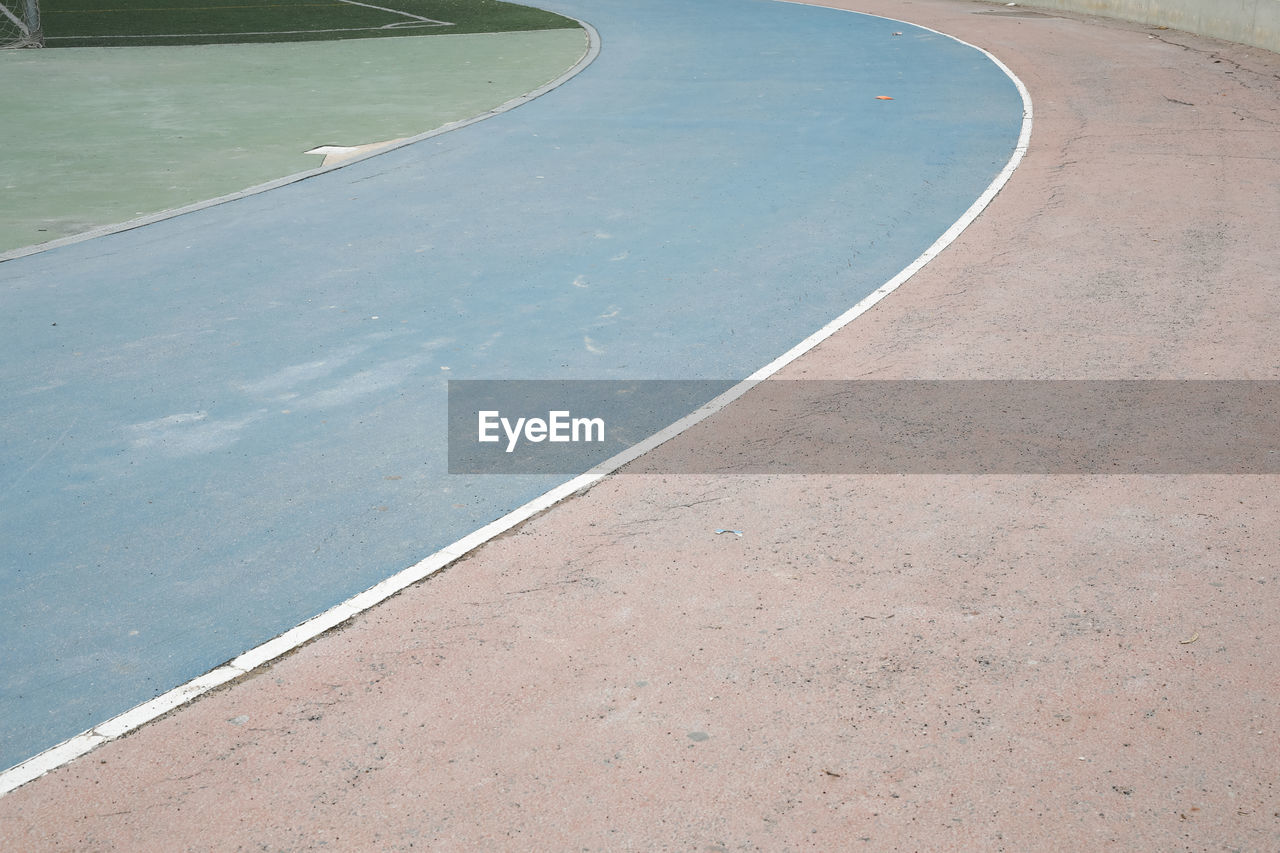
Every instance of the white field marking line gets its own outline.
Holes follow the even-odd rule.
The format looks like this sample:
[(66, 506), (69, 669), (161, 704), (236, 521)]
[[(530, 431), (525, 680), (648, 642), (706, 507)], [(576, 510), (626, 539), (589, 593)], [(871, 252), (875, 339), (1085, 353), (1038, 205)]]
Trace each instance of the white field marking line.
[[(446, 22), (424, 22), (428, 20), (423, 18), (424, 23), (402, 22), (373, 27), (361, 27), (281, 31), (200, 33), (129, 35), (100, 36), (96, 35), (74, 35), (53, 37), (53, 41), (98, 39), (139, 40), (165, 38), (173, 39), (184, 38), (198, 39), (216, 37), (263, 36), (296, 34), (358, 32), (365, 31), (379, 31), (393, 28), (398, 29), (435, 27), (456, 25)], [(349, 2), (349, 0), (339, 0), (339, 2)]]
[[(623, 452), (543, 494), (380, 583), (200, 677), (62, 743), (0, 774), (0, 796), (62, 765), (108, 741), (138, 727), (216, 687), (282, 655), (439, 570), (493, 538), (572, 495), (588, 489), (609, 474), (731, 404), (761, 382), (811, 350), (871, 308), (903, 284), (958, 237), (998, 194), (1028, 151), (1034, 113), (1030, 95), (1024, 84), (1008, 67), (990, 53), (965, 41), (929, 28), (907, 24), (951, 39), (983, 53), (1014, 82), (1025, 108), (1020, 135), (1010, 160), (978, 199), (949, 229), (912, 263), (867, 297), (771, 362), (692, 413)], [(586, 24), (597, 54), (599, 41), (595, 30)]]
[[(353, 0), (337, 0), (341, 2), (351, 5), (377, 10), (399, 15), (420, 21), (438, 25), (449, 26), (455, 25), (454, 23), (441, 21), (420, 16), (400, 10), (370, 4)], [(396, 25), (388, 25), (382, 28), (392, 27)]]
[[(122, 39), (190, 38), (279, 35), (294, 34), (352, 32), (406, 28), (420, 25), (409, 22), (400, 22), (374, 27), (360, 27), (281, 31), (206, 33), (163, 34), (102, 36), (80, 35), (55, 37), (55, 40), (82, 40), (107, 38)], [(406, 17), (423, 25), (436, 27), (457, 25), (455, 23), (436, 20), (395, 9), (351, 0), (336, 0), (342, 3), (372, 9)], [(26, 31), (25, 26), (12, 15), (1, 3), (0, 10)]]
[[(600, 51), (600, 37), (594, 27), (580, 20), (572, 19), (587, 33), (588, 46), (576, 63), (556, 78), (529, 92), (511, 99), (477, 116), (449, 123), (414, 136), (408, 137), (393, 145), (328, 166), (324, 166), (280, 178), (229, 194), (140, 217), (120, 223), (105, 225), (82, 233), (0, 253), (0, 263), (82, 242), (131, 230), (216, 206), (306, 180), (479, 122), (494, 117), (531, 101), (557, 88), (582, 71), (596, 59)], [(481, 35), (503, 35), (499, 33), (449, 34), (445, 33), (432, 38), (463, 38)], [(5, 791), (0, 786), (0, 796)]]

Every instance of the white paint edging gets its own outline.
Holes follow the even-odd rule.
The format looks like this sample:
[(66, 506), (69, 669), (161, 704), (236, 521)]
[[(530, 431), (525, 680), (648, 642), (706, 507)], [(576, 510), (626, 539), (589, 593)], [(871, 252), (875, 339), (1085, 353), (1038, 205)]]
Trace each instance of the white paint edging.
[[(634, 446), (536, 498), (387, 579), (223, 665), (0, 773), (0, 797), (111, 740), (134, 730), (209, 691), (291, 651), (423, 579), (499, 535), (574, 494), (587, 489), (611, 473), (719, 411), (856, 319), (893, 292), (953, 242), (983, 211), (1006, 184), (1028, 150), (1033, 122), (1032, 97), (1021, 80), (1001, 61), (982, 48), (931, 28), (910, 25), (948, 38), (981, 52), (1008, 76), (1017, 88), (1024, 106), (1021, 131), (1012, 156), (986, 190), (952, 226), (906, 268), (854, 306), (769, 363), (689, 415)], [(592, 46), (580, 64), (553, 84), (558, 86), (595, 58), (599, 51), (599, 37), (594, 29), (585, 23)], [(406, 145), (487, 118), (488, 114), (405, 141)], [(538, 91), (499, 107), (493, 113), (510, 109), (544, 92)], [(323, 169), (252, 190), (259, 192), (330, 169)], [(206, 206), (232, 199), (228, 197), (202, 205)]]

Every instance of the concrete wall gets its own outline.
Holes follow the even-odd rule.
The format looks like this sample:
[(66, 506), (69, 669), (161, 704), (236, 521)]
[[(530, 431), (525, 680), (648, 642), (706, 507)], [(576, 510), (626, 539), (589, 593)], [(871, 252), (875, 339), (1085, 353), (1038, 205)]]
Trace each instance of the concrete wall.
[(1025, 5), (1108, 16), (1168, 27), (1222, 39), (1262, 47), (1280, 54), (1280, 0), (1021, 0), (1020, 5)]

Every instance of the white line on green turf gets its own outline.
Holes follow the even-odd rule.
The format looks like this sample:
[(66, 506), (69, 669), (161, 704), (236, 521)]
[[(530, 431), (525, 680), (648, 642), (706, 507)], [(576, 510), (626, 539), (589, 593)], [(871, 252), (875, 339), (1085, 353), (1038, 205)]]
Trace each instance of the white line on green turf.
[[(341, 2), (356, 6), (373, 9), (399, 15), (420, 21), (445, 26), (451, 26), (455, 24), (448, 22), (440, 21), (416, 15), (403, 11), (361, 2), (357, 0), (337, 0)], [(383, 27), (384, 29), (390, 27), (398, 25), (391, 24)]]

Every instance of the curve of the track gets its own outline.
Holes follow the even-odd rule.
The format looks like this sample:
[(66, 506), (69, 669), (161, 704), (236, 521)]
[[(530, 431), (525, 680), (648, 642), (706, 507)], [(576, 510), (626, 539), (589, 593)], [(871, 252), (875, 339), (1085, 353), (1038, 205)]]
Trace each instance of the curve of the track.
[(447, 378), (732, 378), (749, 374), (833, 318), (909, 264), (962, 214), (1004, 167), (1019, 137), (1023, 105), (1011, 80), (981, 53), (935, 33), (882, 19), (767, 0), (566, 0), (545, 5), (595, 24), (603, 39), (601, 57), (563, 87), (513, 112), (313, 179), (141, 228), (0, 264), (0, 721), (0, 766), (8, 766), (202, 672), (372, 584), (549, 488), (550, 479), (445, 475), (444, 396)]

